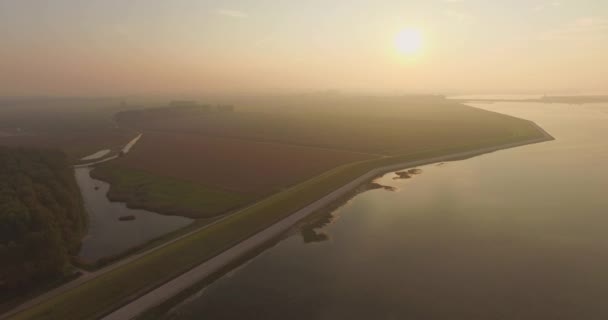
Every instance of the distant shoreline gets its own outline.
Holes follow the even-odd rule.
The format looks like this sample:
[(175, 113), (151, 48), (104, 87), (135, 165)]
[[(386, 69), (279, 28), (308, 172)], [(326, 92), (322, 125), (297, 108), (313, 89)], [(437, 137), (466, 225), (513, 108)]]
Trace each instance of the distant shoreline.
[(584, 95), (580, 96), (544, 96), (540, 98), (518, 99), (485, 98), (453, 98), (455, 99), (445, 98), (452, 101), (464, 103), (471, 102), (487, 102), (491, 103), (498, 102), (509, 102), (528, 103), (532, 102), (537, 103), (553, 103), (576, 104), (601, 103), (608, 103), (608, 95)]

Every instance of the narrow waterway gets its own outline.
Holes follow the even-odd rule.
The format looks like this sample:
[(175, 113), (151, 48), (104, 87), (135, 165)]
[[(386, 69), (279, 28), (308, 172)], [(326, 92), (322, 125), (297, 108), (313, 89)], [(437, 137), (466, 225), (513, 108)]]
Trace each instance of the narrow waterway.
[(527, 103), (493, 103), (474, 106), (535, 121), (558, 140), (500, 151), (465, 160), (420, 167), (421, 172), (407, 179), (397, 179), (395, 172), (385, 175), (376, 181), (394, 190), (379, 189), (360, 194), (343, 206), (320, 219), (315, 227), (303, 228), (252, 260), (177, 305), (164, 317), (174, 319), (518, 319), (608, 319), (608, 306), (603, 299), (608, 292), (608, 188), (608, 104), (578, 105)]
[[(88, 261), (94, 261), (101, 258), (119, 254), (131, 248), (138, 246), (172, 231), (182, 228), (194, 221), (188, 218), (162, 215), (154, 212), (127, 208), (125, 203), (110, 201), (107, 196), (110, 187), (108, 183), (94, 179), (89, 175), (93, 165), (116, 159), (118, 155), (95, 162), (75, 166), (75, 177), (81, 191), (89, 221), (87, 234), (83, 240), (79, 256)], [(136, 144), (143, 135), (139, 134), (121, 149), (121, 154), (127, 154)], [(96, 155), (106, 150), (100, 150)]]
[[(93, 261), (100, 258), (120, 253), (130, 248), (141, 244), (170, 232), (186, 226), (191, 223), (192, 219), (175, 216), (167, 216), (144, 210), (128, 209), (124, 203), (108, 201), (107, 194), (110, 185), (105, 182), (91, 178), (90, 174), (91, 168), (77, 168), (75, 171), (76, 179), (81, 190), (89, 220), (88, 232), (83, 240), (79, 256), (87, 260)], [(132, 216), (135, 220), (127, 221), (120, 221), (119, 217)]]

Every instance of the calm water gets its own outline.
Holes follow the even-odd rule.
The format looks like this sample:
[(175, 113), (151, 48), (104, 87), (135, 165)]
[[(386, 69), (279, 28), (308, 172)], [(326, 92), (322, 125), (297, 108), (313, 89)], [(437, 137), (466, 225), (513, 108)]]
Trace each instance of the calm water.
[[(86, 259), (95, 260), (103, 257), (120, 253), (134, 246), (139, 245), (174, 230), (184, 227), (192, 222), (191, 219), (173, 216), (165, 216), (149, 211), (128, 209), (124, 203), (110, 202), (106, 196), (109, 188), (109, 184), (89, 177), (91, 168), (75, 168), (76, 179), (81, 189), (89, 219), (88, 235), (83, 239), (80, 256)], [(137, 219), (132, 221), (119, 221), (118, 217), (132, 215)]]
[(535, 319), (608, 319), (608, 141), (608, 105), (567, 106), (560, 105), (498, 103), (478, 106), (536, 121), (559, 140), (497, 152), (462, 161), (421, 167), (422, 173), (406, 180), (394, 180), (395, 174), (388, 174), (377, 181), (395, 187), (397, 191), (375, 190), (360, 194), (332, 214), (332, 223), (316, 231), (320, 242), (306, 242), (296, 233), (177, 306), (166, 317), (178, 319)]

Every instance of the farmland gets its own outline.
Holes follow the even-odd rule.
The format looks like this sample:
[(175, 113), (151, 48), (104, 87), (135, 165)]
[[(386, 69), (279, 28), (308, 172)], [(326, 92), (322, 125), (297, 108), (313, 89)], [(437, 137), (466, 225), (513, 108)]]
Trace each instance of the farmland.
[[(1, 101), (0, 145), (60, 149), (67, 153), (71, 163), (80, 163), (79, 158), (102, 149), (110, 149), (114, 155), (137, 131), (145, 134), (129, 155), (98, 167), (92, 173), (95, 177), (111, 183), (110, 200), (126, 202), (130, 207), (147, 209), (161, 213), (196, 218), (212, 218), (238, 209), (343, 164), (450, 147), (468, 141), (500, 139), (526, 129), (519, 120), (465, 106), (437, 96), (406, 96), (380, 97), (331, 94), (266, 97), (226, 97), (215, 100), (221, 105), (197, 105), (131, 109), (116, 99), (62, 99)], [(234, 109), (231, 101), (239, 103)]]
[(310, 146), (368, 153), (392, 155), (444, 146), (481, 137), (490, 139), (508, 134), (509, 126), (514, 124), (512, 119), (444, 100), (422, 100), (402, 98), (396, 101), (389, 98), (373, 100), (372, 104), (364, 106), (345, 98), (341, 100), (327, 99), (316, 101), (307, 108), (296, 103), (297, 99), (293, 99), (294, 106), (277, 107), (261, 109), (252, 106), (240, 108), (235, 112), (186, 112), (182, 114), (159, 110), (131, 111), (120, 113), (115, 117), (121, 125), (139, 130), (187, 133), (265, 142), (273, 142), (293, 145)]
[(226, 212), (261, 197), (345, 163), (369, 159), (376, 156), (366, 154), (288, 145), (211, 137), (194, 134), (169, 133), (149, 131), (144, 133), (143, 137), (130, 154), (95, 170), (94, 177), (111, 182), (112, 188), (109, 195), (111, 199), (125, 201), (132, 207), (146, 208), (168, 214), (178, 214), (194, 218), (209, 217)]
[(256, 142), (244, 140), (219, 138), (199, 135), (151, 132), (146, 132), (132, 153), (116, 162), (115, 165), (141, 169), (148, 172), (166, 172), (172, 177), (197, 181), (205, 181), (206, 184), (238, 192), (257, 193), (267, 193), (292, 184), (302, 179), (307, 178), (344, 163), (369, 159), (375, 156), (366, 154), (280, 144)]
[(123, 167), (111, 165), (93, 171), (92, 176), (98, 179), (112, 182), (111, 189), (108, 194), (108, 198), (113, 201), (118, 201), (127, 203), (129, 207), (149, 210), (171, 215), (179, 215), (192, 218), (209, 218), (239, 207), (253, 200), (253, 196), (246, 194), (223, 190), (184, 180), (155, 175), (135, 169), (127, 169)]
[(311, 105), (307, 107), (296, 97), (261, 101), (267, 107), (260, 107), (252, 103), (228, 112), (206, 105), (141, 109), (118, 113), (115, 117), (122, 128), (143, 132), (143, 137), (129, 155), (94, 169), (93, 176), (111, 183), (110, 199), (128, 202), (129, 207), (145, 208), (162, 213), (207, 218), (229, 212), (343, 164), (449, 147), (463, 142), (500, 139), (524, 130), (527, 124), (516, 119), (457, 104), (436, 96), (367, 98), (343, 96), (316, 97), (303, 99)]

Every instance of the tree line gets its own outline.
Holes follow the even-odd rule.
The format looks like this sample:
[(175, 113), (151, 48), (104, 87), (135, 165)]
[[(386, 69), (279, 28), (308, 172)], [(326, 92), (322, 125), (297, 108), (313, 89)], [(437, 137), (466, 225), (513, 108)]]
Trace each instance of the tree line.
[(70, 256), (78, 253), (82, 237), (86, 231), (87, 220), (80, 192), (71, 167), (65, 154), (59, 151), (47, 150), (31, 150), (0, 147), (0, 294), (5, 295), (9, 292), (15, 293), (29, 288), (43, 282), (58, 278), (66, 274), (70, 265)]

